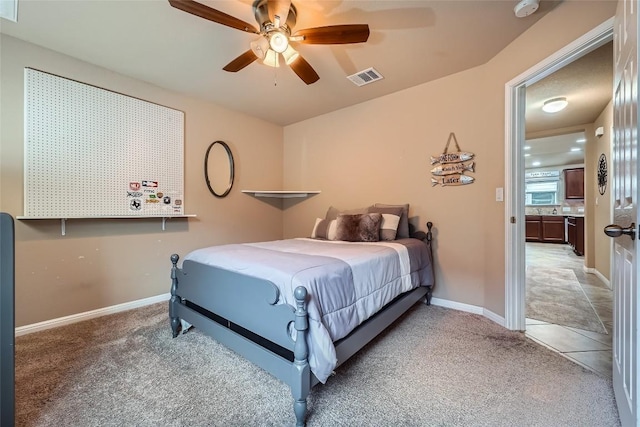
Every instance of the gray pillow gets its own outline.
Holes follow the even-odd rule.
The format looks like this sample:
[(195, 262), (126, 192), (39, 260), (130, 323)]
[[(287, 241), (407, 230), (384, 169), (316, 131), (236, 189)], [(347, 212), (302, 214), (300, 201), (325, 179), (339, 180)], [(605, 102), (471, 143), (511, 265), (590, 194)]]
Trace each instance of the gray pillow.
[(400, 220), (402, 216), (403, 208), (401, 207), (382, 207), (370, 206), (368, 209), (368, 213), (379, 213), (383, 215), (380, 231), (380, 241), (391, 241), (396, 239)]
[(312, 231), (311, 237), (317, 239), (336, 240), (336, 220), (328, 220), (320, 218), (317, 218), (314, 227)]
[(325, 219), (330, 220), (336, 220), (339, 214), (348, 214), (352, 215), (357, 214), (364, 214), (368, 213), (369, 207), (345, 210), (341, 211), (334, 207), (330, 206), (326, 214)]
[(380, 230), (380, 226), (382, 222), (382, 214), (378, 213), (372, 213), (368, 214), (339, 214), (336, 221), (336, 240), (355, 242), (374, 242), (379, 241)]
[(408, 215), (409, 209), (409, 204), (395, 205), (376, 203), (373, 207), (387, 208), (392, 207), (396, 208), (400, 207), (403, 210), (401, 215), (396, 237), (396, 239), (406, 238), (410, 238), (409, 229)]

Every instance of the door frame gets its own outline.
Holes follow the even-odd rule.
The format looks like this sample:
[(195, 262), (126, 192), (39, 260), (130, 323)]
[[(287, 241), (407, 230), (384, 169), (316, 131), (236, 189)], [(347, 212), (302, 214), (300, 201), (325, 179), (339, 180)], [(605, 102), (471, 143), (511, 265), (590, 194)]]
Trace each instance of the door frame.
[(525, 215), (524, 196), (524, 162), (523, 143), (525, 139), (525, 105), (526, 87), (537, 82), (577, 59), (592, 51), (613, 39), (613, 24), (614, 18), (610, 18), (584, 35), (532, 67), (507, 83), (505, 87), (505, 258), (505, 327), (511, 330), (524, 331), (526, 319), (525, 306), (525, 240), (524, 219)]

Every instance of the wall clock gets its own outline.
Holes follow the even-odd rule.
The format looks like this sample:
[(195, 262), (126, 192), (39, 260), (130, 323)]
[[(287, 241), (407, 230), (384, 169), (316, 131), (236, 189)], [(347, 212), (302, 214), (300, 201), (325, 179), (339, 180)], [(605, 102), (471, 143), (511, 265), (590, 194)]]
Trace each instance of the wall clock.
[(598, 164), (598, 170), (597, 174), (599, 195), (603, 195), (605, 194), (607, 183), (607, 166), (606, 157), (604, 153), (599, 157)]

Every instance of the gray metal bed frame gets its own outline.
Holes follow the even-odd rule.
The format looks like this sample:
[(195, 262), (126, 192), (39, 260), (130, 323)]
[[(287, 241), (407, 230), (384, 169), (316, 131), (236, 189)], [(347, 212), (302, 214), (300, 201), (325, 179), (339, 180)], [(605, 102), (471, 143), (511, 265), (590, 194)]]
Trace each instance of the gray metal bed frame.
[[(306, 337), (308, 324), (306, 307), (307, 289), (300, 285), (295, 290), (296, 308), (286, 304), (277, 304), (279, 289), (270, 281), (186, 260), (180, 269), (177, 265), (180, 256), (174, 253), (171, 257), (171, 297), (169, 303), (169, 315), (173, 338), (177, 337), (181, 327), (181, 318), (289, 385), (294, 401), (294, 410), (297, 426), (304, 426), (307, 409), (307, 398), (311, 388), (320, 381), (310, 372)], [(338, 367), (384, 330), (418, 301), (424, 298), (429, 305), (433, 285), (429, 287), (421, 286), (398, 297), (344, 338), (334, 343), (337, 355)], [(414, 233), (412, 237), (423, 240), (428, 247), (432, 260), (432, 222), (427, 222), (428, 231)], [(289, 326), (292, 322), (297, 332), (297, 338), (294, 342), (289, 334)]]

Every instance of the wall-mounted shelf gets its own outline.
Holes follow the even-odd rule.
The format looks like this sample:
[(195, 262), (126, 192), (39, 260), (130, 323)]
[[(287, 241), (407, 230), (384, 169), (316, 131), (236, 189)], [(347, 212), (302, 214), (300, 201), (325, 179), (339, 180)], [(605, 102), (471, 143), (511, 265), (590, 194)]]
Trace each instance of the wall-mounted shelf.
[(183, 218), (196, 217), (196, 214), (185, 214), (183, 215), (168, 215), (164, 216), (160, 215), (145, 215), (135, 216), (131, 215), (127, 216), (102, 216), (98, 217), (92, 216), (81, 216), (61, 218), (57, 217), (35, 217), (17, 216), (16, 219), (21, 220), (61, 220), (61, 235), (66, 236), (66, 221), (70, 219), (138, 219), (142, 218), (146, 219), (153, 218), (162, 218), (162, 230), (166, 230), (166, 221), (171, 218)]
[(321, 192), (317, 190), (308, 191), (304, 190), (296, 191), (281, 191), (259, 190), (242, 190), (242, 192), (247, 194), (251, 194), (255, 197), (259, 197), (282, 198), (280, 199), (289, 198), (304, 198), (314, 194), (318, 194)]

